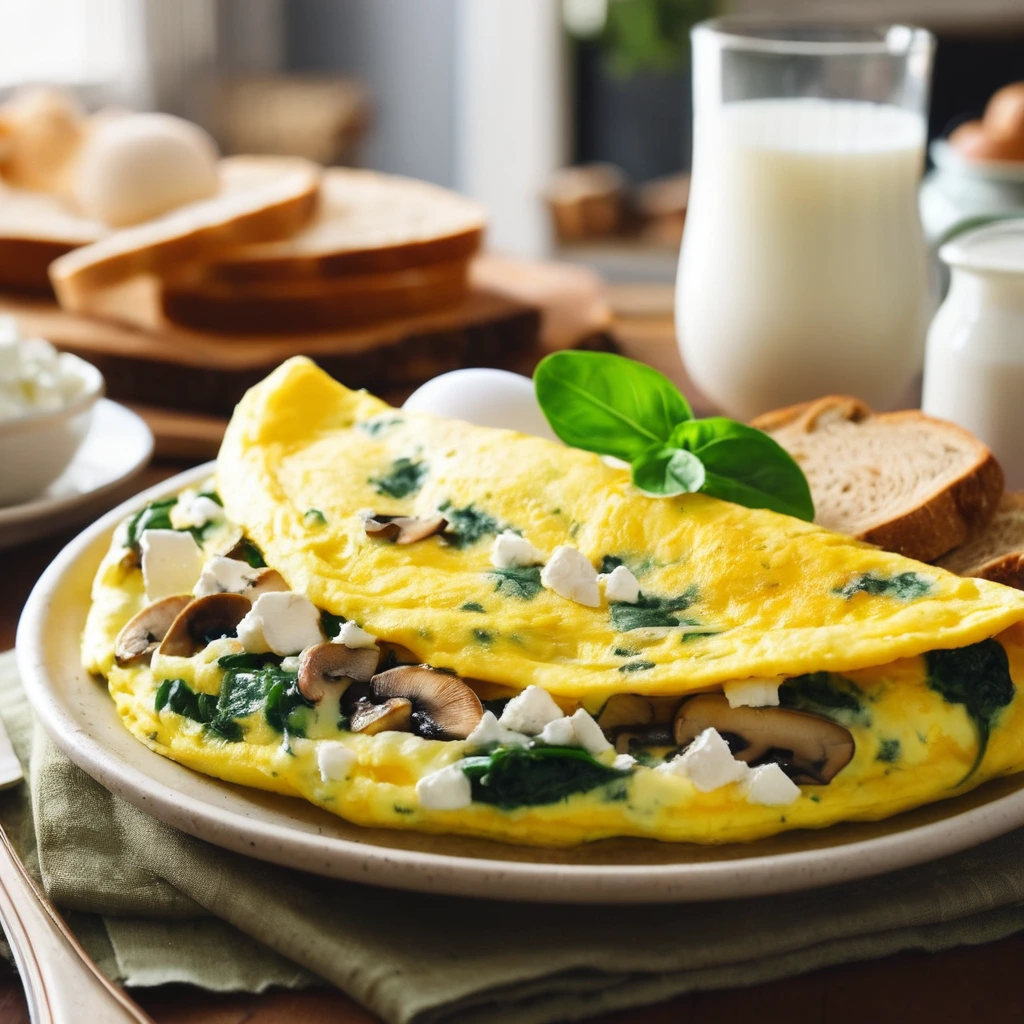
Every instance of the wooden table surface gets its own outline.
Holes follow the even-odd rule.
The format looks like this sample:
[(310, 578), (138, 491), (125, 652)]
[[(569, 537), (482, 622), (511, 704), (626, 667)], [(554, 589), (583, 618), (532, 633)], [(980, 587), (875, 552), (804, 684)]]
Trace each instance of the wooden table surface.
[[(1024, 980), (1019, 969), (1024, 960), (1024, 934), (979, 947), (964, 948), (940, 954), (906, 953), (881, 960), (816, 971), (805, 976), (737, 990), (693, 994), (648, 1008), (616, 1013), (593, 1019), (592, 1024), (720, 1024), (731, 1021), (754, 1021), (758, 1024), (899, 1024), (984, 1021), (991, 1024), (1024, 1022)], [(133, 995), (160, 1024), (351, 1024), (372, 1024), (378, 1019), (336, 990), (295, 993), (276, 991), (260, 995), (207, 993), (183, 985), (133, 991)], [(621, 312), (615, 329), (625, 351), (668, 372), (693, 396), (674, 349), (669, 293), (663, 289), (628, 289), (614, 295)], [(71, 534), (66, 534), (2, 553), (7, 577), (0, 591), (0, 651), (13, 647), (17, 618), (34, 582)], [(0, 976), (0, 1023), (29, 1024), (18, 978)], [(139, 490), (185, 467), (162, 462), (149, 468), (138, 481)], [(706, 410), (706, 403), (697, 398), (696, 407)]]

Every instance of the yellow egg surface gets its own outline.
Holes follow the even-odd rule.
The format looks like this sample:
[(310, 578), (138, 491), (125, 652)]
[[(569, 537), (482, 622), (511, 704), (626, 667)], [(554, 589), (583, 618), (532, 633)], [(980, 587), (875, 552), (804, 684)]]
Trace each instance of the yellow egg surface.
[[(568, 845), (619, 835), (701, 843), (753, 840), (792, 828), (818, 828), (843, 820), (873, 820), (964, 792), (985, 780), (1024, 769), (1024, 713), (1016, 685), (1024, 676), (1024, 595), (997, 585), (953, 576), (796, 520), (695, 495), (649, 499), (596, 457), (535, 438), (392, 409), (368, 394), (346, 390), (305, 360), (292, 360), (244, 397), (218, 459), (217, 488), (228, 522), (197, 537), (209, 557), (240, 529), (291, 587), (334, 621), (350, 620), (371, 633), (397, 663), (422, 663), (458, 676), (498, 715), (506, 698), (533, 685), (552, 694), (566, 716), (585, 708), (616, 747), (589, 754), (531, 738), (524, 748), (418, 735), (415, 726), (369, 734), (354, 731), (344, 709), (350, 685), (343, 680), (315, 704), (295, 696), (295, 672), (282, 657), (247, 655), (234, 635), (212, 638), (187, 658), (160, 653), (125, 663), (114, 658), (118, 634), (146, 604), (142, 574), (119, 530), (96, 577), (83, 644), (84, 665), (105, 678), (124, 725), (147, 746), (191, 768), (222, 779), (306, 799), (357, 824), (480, 836), (523, 844)], [(579, 549), (594, 567), (629, 566), (641, 584), (640, 602), (581, 605), (541, 585), (539, 571), (502, 572), (490, 563), (494, 536), (503, 528), (517, 531), (546, 556), (563, 544)], [(781, 801), (758, 802), (747, 766), (733, 782), (678, 769), (690, 749), (674, 730), (685, 710), (711, 696), (722, 706), (720, 729), (739, 760), (782, 769), (800, 785)], [(846, 736), (850, 752), (837, 772), (800, 767), (790, 751), (770, 746), (752, 759), (749, 734), (736, 735), (729, 722), (778, 722), (781, 714)], [(405, 546), (366, 533), (362, 510), (382, 515), (446, 516), (447, 530)], [(472, 779), (472, 799), (448, 810), (426, 800), (417, 784), (450, 765)], [(781, 707), (723, 707), (732, 686), (745, 679), (767, 683)], [(612, 724), (607, 709), (626, 694), (647, 709), (642, 731)], [(344, 751), (343, 770), (326, 769), (325, 752)]]

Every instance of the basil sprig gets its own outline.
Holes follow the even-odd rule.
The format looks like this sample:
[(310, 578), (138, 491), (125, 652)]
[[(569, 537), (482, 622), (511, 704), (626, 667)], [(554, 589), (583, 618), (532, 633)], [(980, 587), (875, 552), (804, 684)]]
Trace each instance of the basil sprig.
[(609, 353), (568, 351), (551, 354), (538, 365), (534, 377), (537, 400), (555, 434), (568, 445), (629, 461), (634, 485), (650, 495), (670, 496), (697, 491), (751, 508), (765, 508), (809, 521), (815, 516), (808, 482), (797, 463), (779, 444), (762, 431), (724, 417), (695, 419), (688, 403), (668, 378), (649, 366)]

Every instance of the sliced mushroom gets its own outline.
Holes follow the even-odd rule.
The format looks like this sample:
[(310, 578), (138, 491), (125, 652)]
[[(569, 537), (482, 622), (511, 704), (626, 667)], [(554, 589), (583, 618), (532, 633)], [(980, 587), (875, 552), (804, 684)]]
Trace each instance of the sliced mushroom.
[(363, 514), (364, 529), (367, 535), (391, 540), (398, 545), (408, 545), (442, 532), (449, 525), (444, 517), (437, 515), (427, 518), (380, 515), (369, 512)]
[(251, 582), (244, 591), (244, 595), (254, 604), (260, 595), (271, 592), (284, 592), (290, 589), (283, 576), (275, 569), (265, 567), (257, 570), (250, 578)]
[(153, 602), (142, 609), (126, 623), (117, 636), (115, 643), (115, 658), (119, 664), (125, 664), (142, 659), (151, 654), (167, 634), (178, 615), (192, 600), (191, 595), (175, 595)]
[(615, 694), (607, 700), (596, 721), (607, 734), (626, 727), (649, 726), (654, 720), (654, 710), (649, 700), (637, 694)]
[(674, 724), (674, 737), (678, 745), (686, 745), (707, 728), (713, 727), (728, 741), (734, 756), (747, 763), (775, 761), (799, 784), (826, 784), (853, 758), (854, 742), (849, 731), (840, 725), (818, 716), (778, 707), (757, 708), (745, 706), (730, 708), (724, 694), (700, 694), (685, 700), (677, 713)]
[(323, 698), (326, 688), (344, 681), (369, 682), (378, 668), (379, 652), (376, 648), (364, 648), (352, 649), (338, 643), (322, 643), (310, 647), (303, 651), (300, 659), (298, 673), (298, 687), (303, 696), (315, 704)]
[(190, 657), (202, 650), (214, 639), (233, 634), (239, 623), (252, 607), (248, 598), (238, 594), (220, 593), (198, 598), (189, 602), (178, 614), (160, 644), (157, 652), (163, 655)]
[(483, 708), (477, 695), (460, 677), (421, 665), (401, 665), (374, 676), (371, 682), (372, 699), (385, 700), (397, 697), (407, 698), (413, 704), (412, 728), (418, 735), (431, 739), (466, 739), (483, 716)]
[(388, 731), (409, 731), (413, 709), (413, 703), (406, 698), (396, 697), (388, 700), (381, 704), (373, 704), (366, 700), (357, 702), (350, 717), (350, 731), (370, 735)]
[(673, 738), (669, 728), (656, 726), (651, 728), (640, 730), (626, 729), (618, 732), (615, 738), (616, 753), (631, 753), (633, 745), (644, 747), (673, 747)]

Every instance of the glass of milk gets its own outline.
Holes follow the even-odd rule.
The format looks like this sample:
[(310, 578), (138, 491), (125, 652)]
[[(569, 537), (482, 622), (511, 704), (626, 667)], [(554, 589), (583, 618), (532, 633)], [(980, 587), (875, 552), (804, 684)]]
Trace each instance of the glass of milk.
[(892, 407), (909, 389), (921, 369), (930, 306), (928, 266), (917, 204), (917, 185), (922, 170), (933, 37), (924, 30), (903, 26), (851, 29), (756, 21), (738, 17), (707, 21), (693, 29), (694, 151), (690, 197), (677, 283), (676, 324), (684, 364), (697, 386), (728, 413), (743, 418), (833, 392), (855, 395), (877, 408)]

